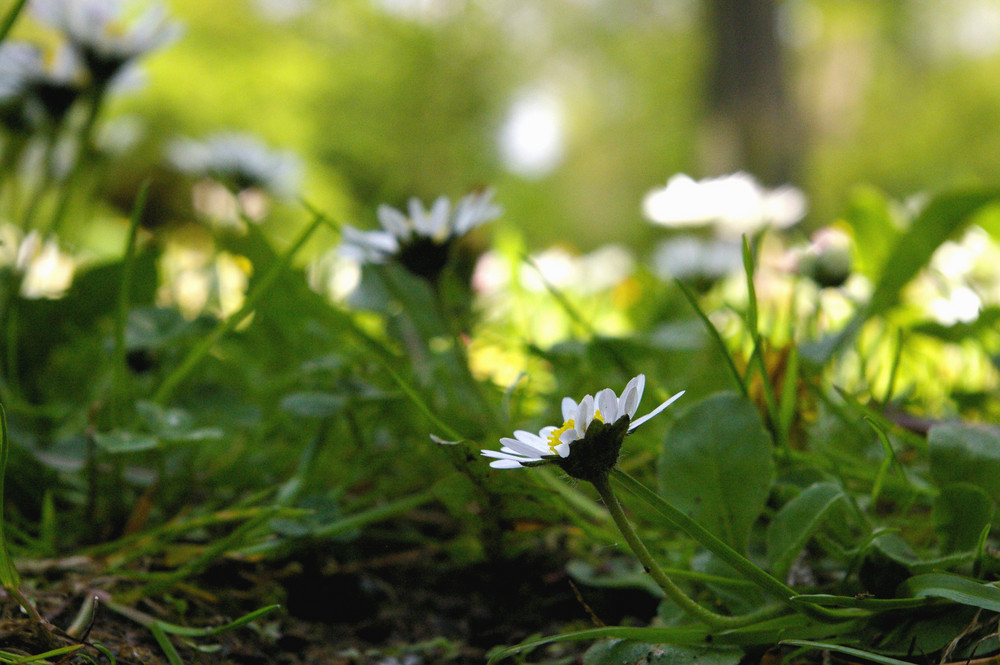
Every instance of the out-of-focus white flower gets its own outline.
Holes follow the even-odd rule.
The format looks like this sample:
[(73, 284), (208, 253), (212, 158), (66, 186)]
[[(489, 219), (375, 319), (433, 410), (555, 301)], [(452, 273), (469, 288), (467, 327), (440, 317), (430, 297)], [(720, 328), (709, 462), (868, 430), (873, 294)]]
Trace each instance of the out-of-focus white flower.
[(664, 188), (653, 190), (646, 195), (642, 204), (644, 214), (655, 223), (674, 228), (712, 225), (721, 238), (738, 238), (770, 225), (780, 228), (789, 227), (803, 218), (807, 208), (806, 199), (800, 190), (788, 185), (772, 190), (764, 189), (750, 174), (740, 173), (697, 181), (681, 173), (671, 177)]
[(38, 48), (31, 44), (21, 42), (5, 41), (0, 46), (0, 107), (25, 95), (33, 81), (43, 69), (41, 54)]
[(37, 231), (32, 231), (23, 237), (19, 229), (11, 225), (4, 225), (0, 230), (0, 264), (14, 271), (20, 278), (20, 293), (24, 298), (35, 299), (46, 298), (55, 299), (63, 296), (70, 286), (78, 263), (76, 259), (60, 249), (58, 242), (54, 238), (46, 239)]
[(307, 275), (308, 282), (314, 290), (329, 297), (338, 302), (346, 301), (361, 283), (361, 267), (358, 262), (335, 251), (329, 251), (308, 266)]
[(235, 133), (222, 133), (202, 141), (179, 139), (168, 145), (166, 152), (168, 161), (178, 170), (192, 175), (210, 177), (220, 181), (236, 193), (254, 189), (283, 197), (293, 196), (298, 189), (301, 169), (299, 160), (293, 153), (286, 151), (279, 152), (272, 150), (253, 136)]
[(797, 269), (802, 275), (812, 279), (819, 287), (839, 287), (846, 282), (851, 273), (852, 263), (850, 235), (833, 226), (820, 229), (813, 234), (810, 245), (797, 258)]
[(448, 197), (440, 196), (428, 210), (417, 198), (409, 200), (408, 216), (399, 210), (383, 204), (378, 207), (377, 214), (382, 230), (362, 231), (350, 226), (342, 227), (343, 243), (340, 249), (343, 255), (362, 263), (385, 263), (391, 260), (397, 261), (414, 274), (429, 280), (435, 280), (446, 265), (453, 241), (477, 227), (501, 215), (501, 209), (492, 202), (493, 191), (488, 189), (465, 196), (452, 209)]
[(253, 4), (260, 14), (273, 21), (287, 21), (298, 17), (309, 11), (314, 6), (314, 0), (254, 0)]
[(37, 18), (59, 30), (79, 53), (96, 81), (103, 85), (110, 81), (129, 62), (174, 41), (180, 36), (182, 26), (177, 22), (169, 19), (165, 7), (159, 3), (128, 0), (31, 0), (31, 8)]
[(21, 42), (4, 42), (0, 47), (0, 119), (14, 132), (27, 131), (36, 126), (46, 118), (59, 122), (83, 91), (85, 74), (77, 57), (70, 48), (60, 48), (53, 52), (52, 57), (46, 58), (35, 45)]
[(160, 267), (165, 279), (157, 294), (157, 303), (162, 306), (174, 306), (189, 320), (203, 314), (211, 314), (224, 318), (238, 311), (243, 305), (253, 265), (244, 257), (224, 252), (214, 253), (204, 239), (190, 238), (186, 242), (168, 243), (161, 258)]
[(617, 460), (624, 437), (661, 412), (683, 395), (683, 391), (676, 394), (642, 417), (632, 421), (642, 396), (646, 377), (640, 374), (628, 382), (620, 397), (611, 389), (605, 389), (594, 395), (586, 395), (578, 402), (569, 397), (562, 399), (561, 408), (564, 421), (561, 427), (547, 426), (537, 434), (522, 430), (515, 431), (513, 438), (505, 437), (500, 439), (501, 451), (481, 450), (482, 455), (493, 459), (489, 466), (500, 469), (519, 468), (554, 462), (573, 477), (586, 480), (608, 473)]
[(654, 270), (663, 279), (675, 278), (683, 280), (712, 281), (722, 278), (740, 269), (742, 265), (742, 251), (740, 243), (733, 240), (706, 240), (693, 236), (684, 235), (666, 240), (659, 244), (655, 250), (652, 258)]
[(988, 232), (977, 226), (970, 226), (960, 239), (946, 241), (936, 250), (929, 264), (929, 269), (912, 286), (920, 293), (914, 297), (917, 302), (926, 302), (929, 314), (942, 325), (952, 325), (959, 322), (967, 323), (976, 319), (984, 306), (1000, 305), (1000, 247)]
[(616, 286), (633, 273), (634, 259), (628, 250), (618, 245), (607, 245), (582, 256), (578, 256), (561, 247), (553, 247), (531, 257), (530, 263), (538, 270), (523, 270), (521, 274), (521, 282), (524, 287), (533, 291), (546, 291), (546, 284), (561, 289), (570, 289), (584, 294), (600, 292)]

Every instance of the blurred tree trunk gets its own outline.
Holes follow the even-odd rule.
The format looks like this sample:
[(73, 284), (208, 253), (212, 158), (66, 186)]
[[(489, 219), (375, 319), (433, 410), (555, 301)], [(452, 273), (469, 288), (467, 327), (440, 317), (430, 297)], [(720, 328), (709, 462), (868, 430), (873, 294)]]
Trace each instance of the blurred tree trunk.
[(710, 116), (705, 158), (706, 166), (715, 171), (749, 170), (767, 184), (774, 185), (789, 181), (797, 172), (801, 130), (797, 114), (789, 97), (781, 49), (777, 33), (777, 0), (707, 0), (709, 26), (714, 42), (709, 94)]

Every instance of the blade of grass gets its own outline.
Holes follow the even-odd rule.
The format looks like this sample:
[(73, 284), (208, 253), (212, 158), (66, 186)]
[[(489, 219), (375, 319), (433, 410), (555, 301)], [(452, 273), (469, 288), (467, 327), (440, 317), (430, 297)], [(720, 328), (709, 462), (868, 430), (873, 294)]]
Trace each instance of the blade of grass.
[(912, 663), (877, 654), (859, 649), (844, 646), (832, 643), (820, 642), (814, 642), (806, 640), (796, 640), (782, 640), (778, 644), (804, 647), (811, 649), (830, 651), (859, 658), (884, 665), (912, 665)]
[[(321, 526), (311, 531), (308, 537), (313, 541), (332, 537), (409, 512), (436, 499), (434, 492), (430, 490), (363, 511)], [(276, 556), (290, 552), (301, 545), (297, 543), (286, 540), (272, 540), (242, 548), (237, 552), (242, 556), (251, 557), (267, 555)]]
[(800, 603), (794, 603), (789, 599), (800, 594), (770, 574), (742, 555), (694, 520), (682, 511), (669, 504), (658, 495), (621, 470), (614, 467), (610, 475), (628, 492), (648, 505), (675, 527), (686, 533), (723, 561), (761, 588), (798, 611), (804, 611), (811, 616), (824, 621), (840, 621), (854, 617), (855, 613), (849, 610), (843, 611), (830, 610), (816, 606), (805, 606)]
[(179, 582), (200, 572), (225, 553), (237, 548), (239, 544), (262, 525), (274, 517), (280, 512), (278, 508), (274, 508), (259, 515), (233, 530), (230, 534), (217, 540), (206, 548), (197, 557), (174, 570), (156, 576), (156, 579), (141, 587), (131, 590), (122, 596), (122, 602), (133, 602), (139, 599), (157, 594), (170, 588)]
[(675, 283), (703, 323), (707, 331), (726, 362), (736, 384), (744, 397), (749, 397), (749, 392), (745, 380), (739, 371), (732, 356), (720, 334), (699, 304), (695, 296), (684, 283), (675, 279)]
[(0, 662), (16, 665), (41, 661), (58, 656), (64, 656), (75, 652), (87, 645), (81, 644), (75, 644), (62, 647), (38, 654), (30, 655), (21, 655), (11, 654), (7, 652), (0, 652), (2, 655)]
[(562, 292), (548, 280), (539, 266), (530, 256), (524, 255), (521, 259), (534, 270), (545, 288), (572, 321), (580, 327), (591, 339), (597, 345), (604, 350), (623, 373), (631, 377), (638, 374), (625, 357), (610, 343), (601, 336), (597, 332)]
[(152, 401), (161, 405), (167, 402), (177, 388), (191, 373), (219, 341), (238, 326), (254, 309), (259, 301), (282, 274), (288, 269), (295, 254), (302, 248), (313, 233), (326, 222), (325, 217), (317, 216), (299, 235), (278, 261), (271, 265), (252, 291), (247, 296), (243, 305), (238, 311), (219, 323), (214, 330), (192, 349), (180, 364), (163, 382), (153, 396)]
[(135, 266), (138, 232), (142, 213), (145, 208), (151, 181), (147, 178), (142, 184), (131, 213), (128, 239), (126, 243), (122, 265), (122, 273), (114, 324), (114, 340), (113, 367), (114, 380), (111, 397), (115, 419), (118, 425), (124, 425), (126, 405), (131, 392), (131, 378), (126, 359), (127, 354), (125, 337)]
[[(894, 462), (903, 471), (896, 457), (889, 440), (884, 430), (872, 419), (866, 416), (864, 419), (875, 431), (881, 443), (884, 453), (884, 458), (880, 463), (874, 481), (871, 494), (871, 499), (872, 505), (875, 505)], [(901, 473), (904, 481), (907, 481), (905, 473)]]
[(24, 9), (28, 0), (16, 0), (14, 6), (8, 11), (0, 25), (0, 43), (2, 43), (6, 38), (17, 19)]
[(983, 609), (993, 612), (1000, 612), (1000, 590), (996, 587), (957, 575), (945, 573), (928, 573), (912, 577), (904, 583), (904, 588), (914, 596), (919, 598), (926, 597), (943, 598), (953, 602)]
[(0, 404), (0, 583), (8, 592), (18, 589), (21, 579), (9, 553), (3, 529), (4, 523), (4, 498), (6, 467), (10, 447), (7, 430), (6, 417), (4, 408)]
[(918, 608), (933, 604), (935, 600), (928, 598), (892, 598), (888, 599), (851, 596), (841, 596), (826, 594), (802, 594), (792, 598), (792, 602), (800, 602), (827, 607), (857, 608), (878, 611)]
[(804, 637), (825, 637), (839, 632), (845, 634), (857, 626), (857, 621), (846, 622), (836, 625), (813, 622), (801, 615), (790, 615), (731, 630), (712, 632), (704, 629), (680, 627), (661, 628), (625, 627), (620, 626), (596, 628), (530, 640), (514, 646), (496, 649), (489, 654), (488, 665), (533, 649), (553, 643), (564, 642), (589, 641), (608, 638), (632, 640), (655, 644), (668, 644), (674, 646), (703, 646), (707, 644), (733, 646), (772, 645), (790, 633)]
[(756, 365), (760, 375), (762, 389), (768, 416), (777, 443), (779, 448), (786, 448), (786, 441), (782, 436), (782, 431), (780, 427), (780, 416), (774, 389), (767, 368), (764, 356), (765, 351), (764, 342), (759, 329), (759, 309), (754, 282), (755, 268), (755, 259), (748, 238), (744, 235), (742, 241), (742, 250), (748, 297), (748, 308), (746, 316), (746, 323), (753, 342), (753, 349), (748, 366), (747, 380), (749, 383), (749, 367)]
[(221, 634), (242, 626), (279, 608), (279, 605), (271, 605), (258, 609), (222, 626), (210, 628), (191, 628), (169, 623), (155, 618), (125, 605), (108, 600), (104, 602), (108, 608), (125, 617), (147, 628), (152, 634), (163, 651), (171, 665), (183, 665), (183, 661), (167, 635), (176, 635), (182, 637), (210, 637)]

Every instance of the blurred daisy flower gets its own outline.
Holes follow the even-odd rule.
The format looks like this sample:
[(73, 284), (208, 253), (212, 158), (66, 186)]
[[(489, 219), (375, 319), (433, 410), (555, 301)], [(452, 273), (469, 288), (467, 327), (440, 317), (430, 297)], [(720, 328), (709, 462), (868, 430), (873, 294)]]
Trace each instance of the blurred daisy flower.
[(130, 0), (32, 0), (30, 6), (35, 16), (41, 21), (61, 31), (83, 60), (97, 83), (103, 86), (118, 74), (126, 64), (177, 39), (181, 32), (180, 23), (168, 19), (165, 7), (159, 3), (142, 3)]
[(238, 133), (222, 133), (201, 141), (186, 139), (176, 140), (167, 147), (167, 159), (178, 170), (196, 176), (205, 176), (218, 180), (236, 193), (253, 189), (280, 197), (293, 196), (297, 191), (301, 175), (301, 167), (298, 158), (289, 151), (274, 151), (254, 136)]
[(62, 297), (71, 286), (78, 261), (60, 248), (58, 242), (53, 238), (46, 239), (37, 231), (32, 231), (25, 235), (14, 225), (3, 225), (0, 229), (0, 266), (13, 271), (17, 276), (19, 283), (19, 291), (22, 297), (30, 299), (54, 299)]
[(492, 202), (493, 190), (484, 190), (465, 196), (452, 209), (449, 198), (442, 196), (427, 210), (416, 197), (409, 201), (409, 216), (394, 208), (381, 204), (376, 211), (383, 230), (362, 231), (350, 226), (343, 227), (342, 255), (360, 262), (382, 264), (394, 259), (414, 274), (432, 281), (437, 279), (446, 264), (454, 241), (473, 229), (499, 216), (502, 210)]
[(515, 431), (513, 438), (500, 438), (501, 451), (483, 450), (481, 455), (495, 459), (489, 465), (494, 468), (509, 469), (534, 466), (551, 462), (556, 464), (572, 477), (590, 481), (609, 472), (616, 463), (624, 437), (661, 412), (680, 397), (685, 391), (679, 392), (645, 415), (633, 421), (645, 387), (645, 376), (640, 374), (628, 382), (620, 397), (610, 388), (602, 390), (594, 396), (588, 394), (578, 402), (569, 397), (564, 398), (561, 405), (564, 422), (561, 427), (547, 426), (537, 434), (521, 430)]
[(664, 187), (649, 192), (643, 200), (643, 213), (654, 223), (673, 228), (712, 226), (721, 238), (737, 239), (746, 234), (751, 234), (769, 225), (781, 228), (789, 227), (803, 218), (807, 208), (806, 199), (800, 190), (788, 185), (772, 190), (765, 189), (749, 174), (741, 172), (725, 176), (697, 181), (683, 174), (672, 176)]
[(83, 73), (78, 59), (69, 48), (58, 49), (51, 58), (45, 58), (37, 46), (23, 42), (4, 42), (0, 47), (0, 121), (14, 134), (31, 132), (45, 117), (57, 123), (61, 120), (83, 91)]

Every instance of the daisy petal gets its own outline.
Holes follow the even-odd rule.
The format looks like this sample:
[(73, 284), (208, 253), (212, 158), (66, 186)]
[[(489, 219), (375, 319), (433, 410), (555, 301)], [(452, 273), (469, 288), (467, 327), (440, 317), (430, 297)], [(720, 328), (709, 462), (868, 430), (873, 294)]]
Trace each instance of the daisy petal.
[(377, 218), (385, 230), (400, 239), (404, 240), (409, 239), (411, 232), (409, 223), (405, 215), (396, 209), (387, 205), (383, 204), (378, 206), (376, 213)]
[(682, 396), (686, 391), (681, 391), (676, 394), (661, 404), (649, 413), (631, 423), (629, 427), (628, 431), (631, 432), (653, 417), (657, 415)]
[(499, 459), (494, 461), (490, 462), (490, 467), (498, 469), (507, 469), (522, 468), (522, 465), (518, 462), (513, 460)]
[(600, 412), (601, 416), (605, 423), (612, 423), (616, 421), (618, 417), (618, 411), (619, 401), (613, 389), (608, 388), (598, 392), (595, 399), (596, 407)]
[(623, 391), (620, 401), (621, 414), (627, 414), (630, 418), (634, 416), (642, 396), (645, 383), (645, 377), (642, 373), (631, 379)]
[(499, 459), (519, 461), (529, 461), (525, 457), (518, 455), (500, 451), (486, 450), (482, 450), (480, 455), (484, 456)]
[[(543, 451), (537, 447), (521, 440), (506, 438), (501, 438), (500, 442), (507, 448), (526, 457), (531, 457), (538, 458)], [(545, 446), (547, 452), (547, 446)]]
[(593, 418), (594, 414), (594, 398), (590, 395), (586, 395), (578, 406), (576, 418), (574, 419), (577, 438), (583, 438), (589, 425)]
[(574, 418), (575, 417), (578, 405), (576, 401), (569, 397), (565, 397), (562, 401), (561, 406), (562, 414), (564, 422)]

